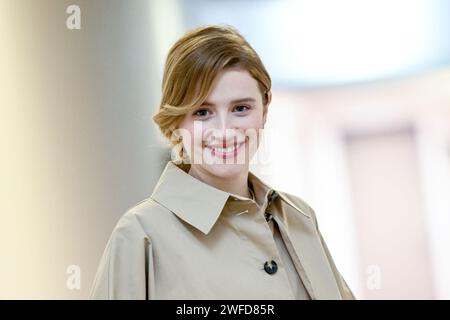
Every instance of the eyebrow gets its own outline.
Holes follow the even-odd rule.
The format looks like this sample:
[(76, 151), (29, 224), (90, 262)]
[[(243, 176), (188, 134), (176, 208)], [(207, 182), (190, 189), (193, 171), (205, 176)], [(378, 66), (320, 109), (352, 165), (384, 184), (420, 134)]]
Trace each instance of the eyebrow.
[[(242, 98), (230, 101), (230, 104), (232, 104), (244, 102), (256, 102), (255, 98), (247, 97), (246, 98)], [(202, 106), (214, 106), (214, 104), (210, 102), (206, 101), (202, 103)]]

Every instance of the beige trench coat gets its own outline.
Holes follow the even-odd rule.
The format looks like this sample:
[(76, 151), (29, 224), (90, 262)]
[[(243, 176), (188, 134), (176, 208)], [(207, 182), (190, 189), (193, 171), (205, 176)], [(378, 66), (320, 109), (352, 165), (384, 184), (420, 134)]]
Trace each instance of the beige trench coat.
[[(121, 217), (110, 237), (100, 262), (90, 294), (90, 299), (295, 299), (290, 283), (264, 214), (254, 201), (215, 188), (189, 175), (185, 169), (169, 160), (150, 197), (131, 208)], [(250, 171), (249, 180), (256, 195), (264, 202), (263, 210), (270, 210), (278, 226), (295, 267), (311, 299), (354, 299), (353, 294), (337, 269), (319, 230), (314, 212), (306, 202), (293, 195), (273, 189)], [(266, 262), (275, 261), (278, 267), (276, 272), (268, 272)], [(266, 200), (273, 194), (277, 195), (274, 200)]]

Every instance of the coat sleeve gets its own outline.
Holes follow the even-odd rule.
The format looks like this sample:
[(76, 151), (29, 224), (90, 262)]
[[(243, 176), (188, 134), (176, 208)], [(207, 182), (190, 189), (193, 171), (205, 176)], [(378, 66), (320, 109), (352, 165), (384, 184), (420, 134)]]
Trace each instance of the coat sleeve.
[(131, 212), (127, 212), (119, 221), (111, 234), (101, 258), (90, 292), (89, 299), (129, 299), (138, 300), (151, 299), (154, 294), (153, 268), (152, 249), (150, 240), (144, 231), (136, 215)]
[(319, 229), (317, 219), (314, 210), (308, 205), (309, 210), (312, 216), (318, 233), (320, 237), (320, 240), (325, 252), (337, 282), (338, 287), (342, 297), (345, 300), (357, 300), (341, 274), (338, 270), (336, 266), (329, 250), (327, 246)]
[(340, 272), (338, 270), (336, 266), (328, 248), (322, 236), (319, 231), (320, 238), (324, 249), (334, 274), (337, 281), (338, 287), (342, 297), (345, 300), (356, 300), (356, 299), (350, 288), (347, 284)]

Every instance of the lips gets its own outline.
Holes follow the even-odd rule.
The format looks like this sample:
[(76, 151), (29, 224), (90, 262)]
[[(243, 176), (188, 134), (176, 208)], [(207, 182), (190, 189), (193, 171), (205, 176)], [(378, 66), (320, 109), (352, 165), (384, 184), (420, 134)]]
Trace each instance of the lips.
[(227, 144), (215, 145), (207, 145), (206, 148), (210, 149), (213, 156), (219, 156), (217, 157), (227, 158), (231, 157), (236, 156), (240, 149), (245, 143), (245, 141), (241, 141), (243, 142), (240, 142), (235, 145), (233, 145), (233, 143), (228, 144), (227, 148)]
[(244, 142), (240, 142), (242, 143), (237, 144), (237, 146), (228, 147), (224, 148), (219, 146), (207, 146), (207, 147), (216, 151), (217, 152), (224, 153), (228, 153), (234, 151), (234, 150), (239, 148)]

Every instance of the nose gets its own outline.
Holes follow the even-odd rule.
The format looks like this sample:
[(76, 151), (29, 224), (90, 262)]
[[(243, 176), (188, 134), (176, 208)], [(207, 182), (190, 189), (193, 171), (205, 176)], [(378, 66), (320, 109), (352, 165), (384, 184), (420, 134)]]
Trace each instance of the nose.
[(216, 129), (220, 130), (223, 134), (226, 133), (227, 129), (229, 129), (231, 128), (233, 124), (231, 122), (233, 121), (228, 117), (228, 113), (218, 113), (218, 117), (216, 118), (218, 123), (216, 125)]
[(215, 121), (211, 122), (211, 127), (207, 128), (208, 131), (206, 135), (207, 139), (210, 143), (219, 144), (227, 144), (234, 143), (235, 140), (239, 140), (240, 132), (241, 131), (237, 125), (232, 118), (229, 118), (227, 114), (219, 114), (215, 119)]

